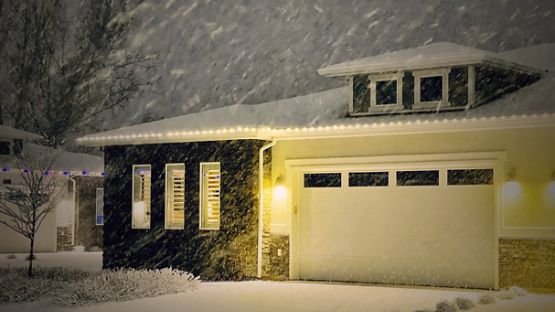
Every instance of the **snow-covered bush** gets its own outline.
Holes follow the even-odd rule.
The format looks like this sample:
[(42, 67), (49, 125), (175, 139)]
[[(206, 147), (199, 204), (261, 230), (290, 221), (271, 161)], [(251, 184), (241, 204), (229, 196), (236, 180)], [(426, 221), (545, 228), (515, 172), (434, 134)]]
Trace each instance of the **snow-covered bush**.
[(508, 290), (508, 292), (512, 293), (514, 297), (518, 297), (527, 295), (528, 293), (526, 290), (517, 286), (511, 286)]
[(501, 300), (512, 300), (515, 296), (515, 295), (507, 290), (501, 290), (495, 294), (495, 297)]
[(457, 297), (455, 300), (455, 302), (457, 306), (460, 310), (468, 310), (472, 309), (475, 305), (473, 301), (467, 298)]
[(495, 299), (491, 294), (483, 294), (478, 298), (478, 302), (481, 304), (490, 304), (495, 303), (496, 300)]
[(456, 303), (447, 301), (442, 301), (436, 304), (436, 312), (455, 312), (459, 311), (459, 310)]
[(51, 268), (43, 268), (37, 267), (32, 278), (27, 277), (27, 268), (0, 268), (0, 303), (14, 303), (34, 301), (47, 298), (53, 298), (58, 304), (75, 306), (102, 302), (121, 301), (181, 292), (197, 287), (199, 280), (189, 273), (171, 269), (153, 270), (125, 270), (94, 272), (87, 272), (82, 270), (57, 267)]
[(14, 254), (8, 254), (6, 257), (6, 259), (11, 260), (17, 259), (16, 255)]
[(70, 288), (56, 293), (55, 300), (59, 304), (76, 306), (103, 302), (122, 301), (182, 292), (187, 290), (196, 288), (200, 280), (189, 273), (171, 269), (162, 269), (160, 270), (127, 270), (105, 271), (85, 279), (79, 281)]
[(63, 288), (67, 285), (71, 285), (74, 281), (85, 278), (91, 274), (82, 270), (61, 268), (39, 268), (34, 268), (33, 278), (29, 278), (27, 274), (27, 268), (4, 268), (0, 269), (0, 303), (14, 303), (30, 301), (34, 301), (49, 296), (58, 288)]

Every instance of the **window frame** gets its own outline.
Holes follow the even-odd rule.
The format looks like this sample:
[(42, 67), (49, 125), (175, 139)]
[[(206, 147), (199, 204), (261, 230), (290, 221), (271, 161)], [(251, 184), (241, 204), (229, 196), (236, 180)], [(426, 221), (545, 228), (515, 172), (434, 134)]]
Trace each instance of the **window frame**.
[(151, 227), (151, 208), (152, 196), (150, 196), (148, 220), (148, 226), (146, 227), (137, 227), (134, 223), (133, 212), (133, 208), (135, 196), (135, 173), (138, 167), (148, 167), (150, 171), (150, 187), (149, 191), (151, 194), (152, 190), (152, 165), (148, 164), (135, 164), (133, 165), (132, 166), (132, 170), (131, 174), (132, 182), (131, 211), (131, 221), (132, 229), (141, 230), (149, 230)]
[[(369, 112), (390, 112), (401, 111), (404, 109), (402, 92), (403, 84), (402, 85), (403, 80), (404, 72), (396, 72), (398, 73), (380, 74), (372, 74), (367, 76), (370, 81), (368, 87), (370, 90), (370, 101)], [(396, 81), (396, 103), (392, 104), (377, 104), (377, 81)]]
[[(102, 187), (97, 187), (95, 191), (95, 200), (96, 198), (95, 205), (95, 225), (99, 226), (103, 226), (104, 224), (104, 188)], [(102, 190), (102, 210), (101, 208), (102, 223), (99, 223), (98, 221), (99, 213), (98, 215), (99, 209), (99, 204), (98, 197), (99, 190)]]
[[(450, 106), (449, 99), (449, 81), (448, 76), (450, 72), (450, 68), (441, 68), (439, 69), (434, 69), (414, 71), (413, 70), (412, 74), (414, 78), (414, 99), (412, 109), (439, 109)], [(421, 101), (421, 79), (426, 78), (430, 78), (433, 77), (442, 77), (442, 96), (441, 100), (437, 101)]]
[[(220, 230), (221, 224), (221, 198), (222, 194), (221, 190), (222, 182), (222, 177), (221, 162), (201, 162), (199, 165), (199, 229), (202, 230), (212, 231), (216, 231)], [(217, 225), (211, 225), (207, 222), (206, 226), (204, 221), (206, 217), (205, 207), (203, 206), (205, 193), (204, 190), (204, 168), (205, 168), (211, 165), (218, 165), (218, 169), (220, 174), (219, 181), (219, 202), (220, 210), (218, 216), (218, 220)]]
[[(164, 185), (165, 183), (164, 202), (164, 226), (165, 230), (181, 230), (185, 229), (185, 223), (186, 193), (186, 189), (185, 191), (186, 186), (185, 182), (186, 172), (186, 168), (184, 163), (166, 163), (165, 166), (164, 176), (165, 180)], [(169, 212), (171, 208), (169, 205), (169, 197), (170, 193), (168, 193), (168, 168), (171, 166), (182, 166), (183, 170), (183, 219), (182, 225), (178, 226), (174, 226), (170, 224), (169, 216)]]

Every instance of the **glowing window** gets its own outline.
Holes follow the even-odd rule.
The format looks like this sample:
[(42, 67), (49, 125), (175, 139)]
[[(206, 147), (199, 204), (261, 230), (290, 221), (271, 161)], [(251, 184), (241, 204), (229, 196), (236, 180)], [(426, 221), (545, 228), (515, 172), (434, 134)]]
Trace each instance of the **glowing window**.
[(220, 225), (221, 201), (221, 171), (219, 162), (212, 163), (200, 163), (200, 228), (207, 230), (215, 230), (219, 229)]
[(151, 165), (133, 165), (132, 188), (132, 229), (149, 229), (150, 227), (151, 192)]
[(96, 188), (96, 225), (103, 225), (104, 223), (103, 209), (104, 207), (104, 189), (102, 188)]
[(165, 187), (165, 229), (184, 229), (185, 205), (185, 168), (184, 164), (166, 164), (165, 169), (166, 182)]

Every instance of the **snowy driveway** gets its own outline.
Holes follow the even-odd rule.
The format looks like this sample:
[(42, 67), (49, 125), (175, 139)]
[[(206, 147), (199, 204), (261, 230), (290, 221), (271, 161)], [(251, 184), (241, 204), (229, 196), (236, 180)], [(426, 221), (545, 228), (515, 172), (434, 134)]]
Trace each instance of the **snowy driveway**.
[[(333, 312), (353, 311), (410, 312), (420, 309), (433, 309), (438, 301), (464, 297), (475, 300), (481, 292), (475, 291), (423, 288), (406, 288), (299, 282), (273, 282), (252, 281), (248, 282), (226, 282), (202, 283), (198, 290), (181, 294), (163, 296), (118, 303), (113, 303), (84, 307), (76, 309), (69, 308), (63, 309), (46, 302), (41, 302), (19, 305), (0, 306), (3, 312), (19, 311), (61, 311), (87, 312), (130, 311), (136, 312), (191, 311), (199, 312), (210, 311), (228, 311), (232, 312), (261, 311), (276, 311)], [(525, 296), (489, 305), (479, 305), (470, 311), (536, 312), (555, 311), (555, 295), (546, 295), (530, 294)]]

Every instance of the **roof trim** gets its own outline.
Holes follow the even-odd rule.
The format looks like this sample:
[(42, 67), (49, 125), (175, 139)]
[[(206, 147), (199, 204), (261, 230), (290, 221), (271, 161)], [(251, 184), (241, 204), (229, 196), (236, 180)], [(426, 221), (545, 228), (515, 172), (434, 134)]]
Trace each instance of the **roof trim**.
[(266, 140), (273, 139), (286, 140), (366, 136), (400, 134), (441, 133), (524, 128), (555, 127), (555, 114), (545, 114), (503, 116), (499, 117), (480, 117), (456, 119), (419, 120), (404, 122), (372, 123), (344, 124), (339, 123), (324, 126), (285, 128), (257, 127), (244, 128), (244, 127), (187, 131), (179, 131), (139, 133), (130, 135), (88, 135), (77, 139), (77, 143), (87, 146), (135, 145), (210, 141), (233, 140)]

